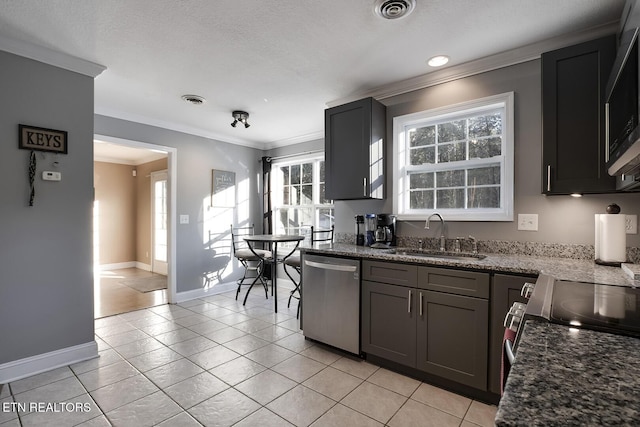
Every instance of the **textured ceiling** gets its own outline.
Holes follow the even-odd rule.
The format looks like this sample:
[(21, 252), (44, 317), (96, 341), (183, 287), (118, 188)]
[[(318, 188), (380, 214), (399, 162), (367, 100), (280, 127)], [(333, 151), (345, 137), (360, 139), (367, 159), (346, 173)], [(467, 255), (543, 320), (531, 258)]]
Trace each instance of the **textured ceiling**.
[[(426, 59), (437, 54), (449, 54), (452, 66), (565, 34), (581, 31), (618, 21), (625, 0), (419, 0), (411, 16), (396, 20), (382, 20), (373, 13), (374, 0), (59, 0), (3, 0), (0, 4), (0, 36), (44, 47), (103, 65), (108, 68), (95, 81), (95, 113), (166, 127), (236, 143), (268, 148), (293, 142), (321, 138), (323, 134), (323, 111), (329, 102), (423, 75), (431, 71), (425, 64)], [(231, 127), (231, 110), (247, 110), (251, 128)], [(182, 94), (198, 94), (208, 101), (199, 107), (180, 100)]]

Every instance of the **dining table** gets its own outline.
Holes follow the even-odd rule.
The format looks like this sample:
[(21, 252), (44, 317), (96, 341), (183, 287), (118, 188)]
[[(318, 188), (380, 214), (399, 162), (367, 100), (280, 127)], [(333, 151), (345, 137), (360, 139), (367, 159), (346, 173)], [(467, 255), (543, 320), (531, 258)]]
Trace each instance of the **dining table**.
[[(262, 259), (265, 264), (272, 264), (271, 273), (272, 293), (274, 297), (274, 310), (277, 314), (277, 267), (278, 263), (281, 263), (293, 254), (305, 237), (300, 235), (268, 234), (264, 234), (260, 235), (252, 235), (244, 237), (244, 239), (247, 243), (250, 250), (257, 256)], [(282, 243), (296, 243), (287, 253), (284, 257), (279, 258), (278, 253), (278, 244)], [(257, 251), (256, 251), (255, 244), (267, 244), (270, 246), (271, 258), (266, 258)]]

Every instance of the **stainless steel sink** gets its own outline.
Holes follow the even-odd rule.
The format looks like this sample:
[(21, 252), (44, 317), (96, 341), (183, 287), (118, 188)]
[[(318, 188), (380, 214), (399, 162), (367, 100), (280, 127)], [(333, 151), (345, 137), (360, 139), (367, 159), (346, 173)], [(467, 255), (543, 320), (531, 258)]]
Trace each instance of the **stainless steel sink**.
[(456, 260), (481, 260), (487, 257), (486, 255), (461, 252), (460, 253), (452, 252), (447, 252), (425, 251), (405, 249), (397, 249), (394, 253), (398, 255), (415, 256), (415, 257), (434, 258)]

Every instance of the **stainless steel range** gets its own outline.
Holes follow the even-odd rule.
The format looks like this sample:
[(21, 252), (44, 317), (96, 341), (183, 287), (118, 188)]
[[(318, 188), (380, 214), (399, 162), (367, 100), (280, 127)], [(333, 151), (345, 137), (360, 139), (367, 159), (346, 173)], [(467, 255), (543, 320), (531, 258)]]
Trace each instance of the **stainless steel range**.
[(640, 289), (632, 287), (559, 280), (544, 274), (539, 276), (535, 284), (525, 284), (522, 291), (522, 295), (529, 298), (527, 305), (515, 303), (505, 319), (505, 327), (510, 328), (516, 332), (513, 348), (517, 348), (517, 344), (525, 321), (529, 319), (544, 320), (577, 328), (589, 329), (616, 334), (631, 336), (640, 338)]

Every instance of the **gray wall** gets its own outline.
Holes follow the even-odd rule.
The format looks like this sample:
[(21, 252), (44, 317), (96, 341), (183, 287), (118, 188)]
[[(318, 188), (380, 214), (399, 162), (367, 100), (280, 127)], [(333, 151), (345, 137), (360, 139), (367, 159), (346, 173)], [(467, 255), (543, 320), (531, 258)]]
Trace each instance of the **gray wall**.
[[(224, 235), (215, 237), (226, 240), (214, 242), (219, 249), (217, 255), (229, 253), (229, 227), (231, 223), (238, 224), (255, 223), (257, 232), (261, 232), (262, 217), (261, 176), (261, 165), (259, 161), (263, 151), (147, 125), (96, 115), (95, 120), (95, 134), (108, 136), (176, 148), (177, 152), (177, 215), (190, 215), (190, 224), (177, 224), (176, 237), (177, 259), (176, 263), (177, 293), (203, 288), (203, 274), (220, 266), (218, 259), (211, 261), (214, 256), (207, 245), (209, 230)], [(212, 168), (235, 172), (239, 208), (210, 208), (211, 178)], [(224, 269), (224, 281), (230, 281), (240, 277), (242, 270), (234, 260)]]
[[(393, 153), (392, 121), (393, 117), (511, 91), (515, 92), (515, 190), (514, 219), (518, 213), (539, 215), (539, 232), (517, 231), (517, 222), (448, 222), (447, 227), (447, 237), (452, 238), (471, 234), (482, 240), (496, 240), (586, 244), (594, 244), (594, 213), (603, 213), (606, 206), (613, 202), (620, 205), (623, 213), (640, 215), (640, 194), (587, 195), (581, 198), (573, 198), (569, 196), (545, 196), (541, 194), (542, 171), (541, 160), (542, 151), (541, 86), (540, 60), (535, 60), (393, 97), (380, 101), (387, 106), (387, 189), (392, 185), (390, 163)], [(390, 198), (383, 201), (336, 201), (336, 230), (340, 232), (353, 232), (353, 215), (370, 212), (392, 212), (392, 202)], [(439, 227), (424, 230), (424, 221), (402, 221), (398, 226), (399, 235), (406, 236), (435, 237)], [(638, 235), (627, 235), (627, 246), (640, 246)]]
[[(2, 185), (0, 209), (0, 332), (0, 364), (93, 341), (92, 213), (93, 187), (93, 78), (0, 51), (0, 155), (0, 174)], [(18, 124), (68, 131), (68, 155), (37, 153), (36, 197), (34, 207), (28, 207), (28, 167), (29, 151), (18, 149)], [(43, 170), (56, 170), (62, 173), (61, 182), (45, 182), (40, 178)], [(53, 161), (59, 161), (59, 167), (53, 167)]]

